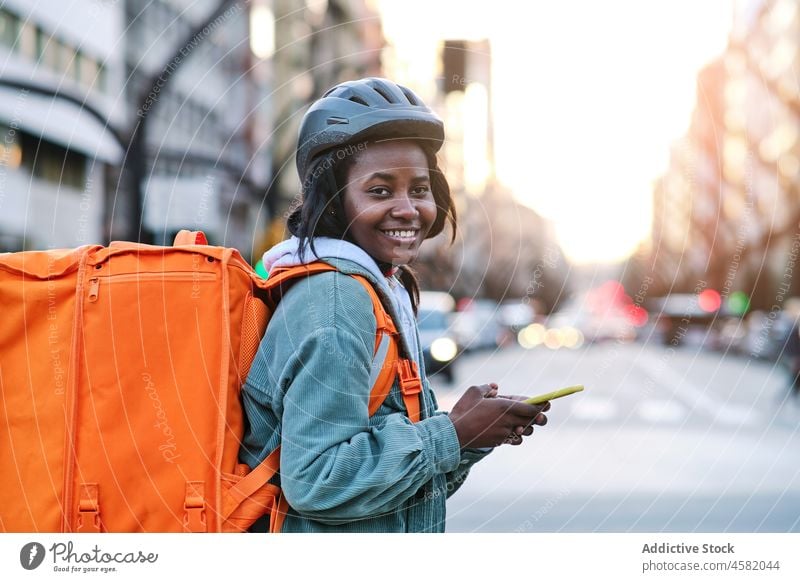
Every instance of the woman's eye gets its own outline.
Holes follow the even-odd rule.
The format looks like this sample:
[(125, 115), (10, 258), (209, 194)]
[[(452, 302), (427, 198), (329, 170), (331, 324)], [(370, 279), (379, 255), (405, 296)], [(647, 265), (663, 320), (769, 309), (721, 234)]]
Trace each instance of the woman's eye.
[(391, 195), (391, 193), (387, 188), (383, 187), (377, 187), (370, 189), (369, 192), (377, 196), (382, 197), (386, 197)]
[(414, 196), (422, 197), (426, 196), (430, 191), (430, 190), (429, 186), (419, 186), (415, 188), (414, 188), (412, 192)]

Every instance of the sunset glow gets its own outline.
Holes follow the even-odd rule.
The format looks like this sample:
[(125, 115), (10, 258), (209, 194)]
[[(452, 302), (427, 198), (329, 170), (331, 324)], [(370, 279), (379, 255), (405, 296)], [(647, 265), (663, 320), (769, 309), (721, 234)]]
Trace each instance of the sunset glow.
[[(724, 49), (732, 19), (730, 2), (640, 2), (620, 0), (605, 2), (569, 2), (526, 5), (523, 18), (518, 3), (498, 1), (489, 12), (484, 3), (468, 2), (425, 3), (418, 0), (382, 0), (377, 4), (385, 16), (385, 33), (395, 49), (397, 59), (410, 63), (437, 58), (430, 54), (430, 38), (490, 38), (493, 62), (491, 96), (493, 107), (495, 166), (497, 179), (511, 187), (517, 199), (554, 222), (558, 239), (566, 254), (576, 263), (622, 261), (650, 234), (653, 183), (666, 168), (671, 145), (684, 134), (691, 118), (697, 72)], [(424, 88), (427, 82), (411, 75), (398, 81)], [(404, 71), (431, 70), (431, 66), (405, 64)]]

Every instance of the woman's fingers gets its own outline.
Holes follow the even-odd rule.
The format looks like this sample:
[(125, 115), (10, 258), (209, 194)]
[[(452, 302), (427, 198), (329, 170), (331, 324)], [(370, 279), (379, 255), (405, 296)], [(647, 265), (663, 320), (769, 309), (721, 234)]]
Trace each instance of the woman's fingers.
[(450, 413), (450, 418), (454, 425), (461, 447), (497, 446), (503, 444), (520, 445), (526, 436), (532, 435), (535, 425), (541, 426), (547, 423), (547, 417), (542, 413), (550, 408), (550, 402), (534, 405), (526, 404), (520, 396), (504, 397), (498, 396), (498, 386), (494, 384), (486, 384), (478, 386), (471, 386), (454, 406)]
[[(502, 395), (498, 394), (497, 398), (510, 400), (520, 402), (524, 402), (529, 397), (517, 395)], [(551, 405), (550, 400), (543, 403), (538, 405), (537, 406), (544, 412), (550, 409)]]
[(521, 420), (525, 421), (520, 424), (525, 425), (532, 423), (537, 423), (538, 425), (537, 418), (545, 416), (541, 413), (546, 409), (541, 405), (530, 405), (522, 402), (510, 401), (514, 403), (510, 407), (509, 405), (508, 413), (515, 416)]

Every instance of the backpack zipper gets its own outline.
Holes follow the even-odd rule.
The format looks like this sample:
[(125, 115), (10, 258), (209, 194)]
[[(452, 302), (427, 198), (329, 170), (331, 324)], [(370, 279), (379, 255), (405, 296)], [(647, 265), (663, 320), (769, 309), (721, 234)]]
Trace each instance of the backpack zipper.
[(100, 284), (102, 281), (108, 284), (115, 283), (130, 282), (153, 281), (194, 281), (198, 282), (203, 281), (213, 281), (217, 279), (216, 273), (194, 272), (129, 273), (124, 274), (96, 276), (89, 279), (88, 290), (88, 302), (96, 302), (99, 296)]
[(62, 505), (62, 532), (72, 532), (75, 507), (73, 496), (74, 489), (73, 482), (77, 460), (76, 445), (77, 423), (77, 388), (80, 359), (83, 355), (82, 351), (83, 347), (80, 338), (82, 334), (83, 306), (79, 299), (86, 281), (86, 272), (85, 267), (88, 257), (88, 251), (81, 254), (77, 275), (76, 288), (76, 302), (71, 341), (71, 371), (66, 392), (66, 415), (67, 413), (64, 458), (65, 465), (63, 493), (61, 501)]

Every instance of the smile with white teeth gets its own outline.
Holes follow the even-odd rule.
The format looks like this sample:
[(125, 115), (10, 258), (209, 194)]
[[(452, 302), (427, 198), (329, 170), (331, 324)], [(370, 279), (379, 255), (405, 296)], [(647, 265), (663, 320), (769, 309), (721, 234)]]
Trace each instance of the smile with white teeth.
[(391, 230), (382, 230), (383, 233), (388, 236), (395, 239), (406, 241), (415, 239), (417, 235), (418, 230), (406, 229), (395, 229)]

